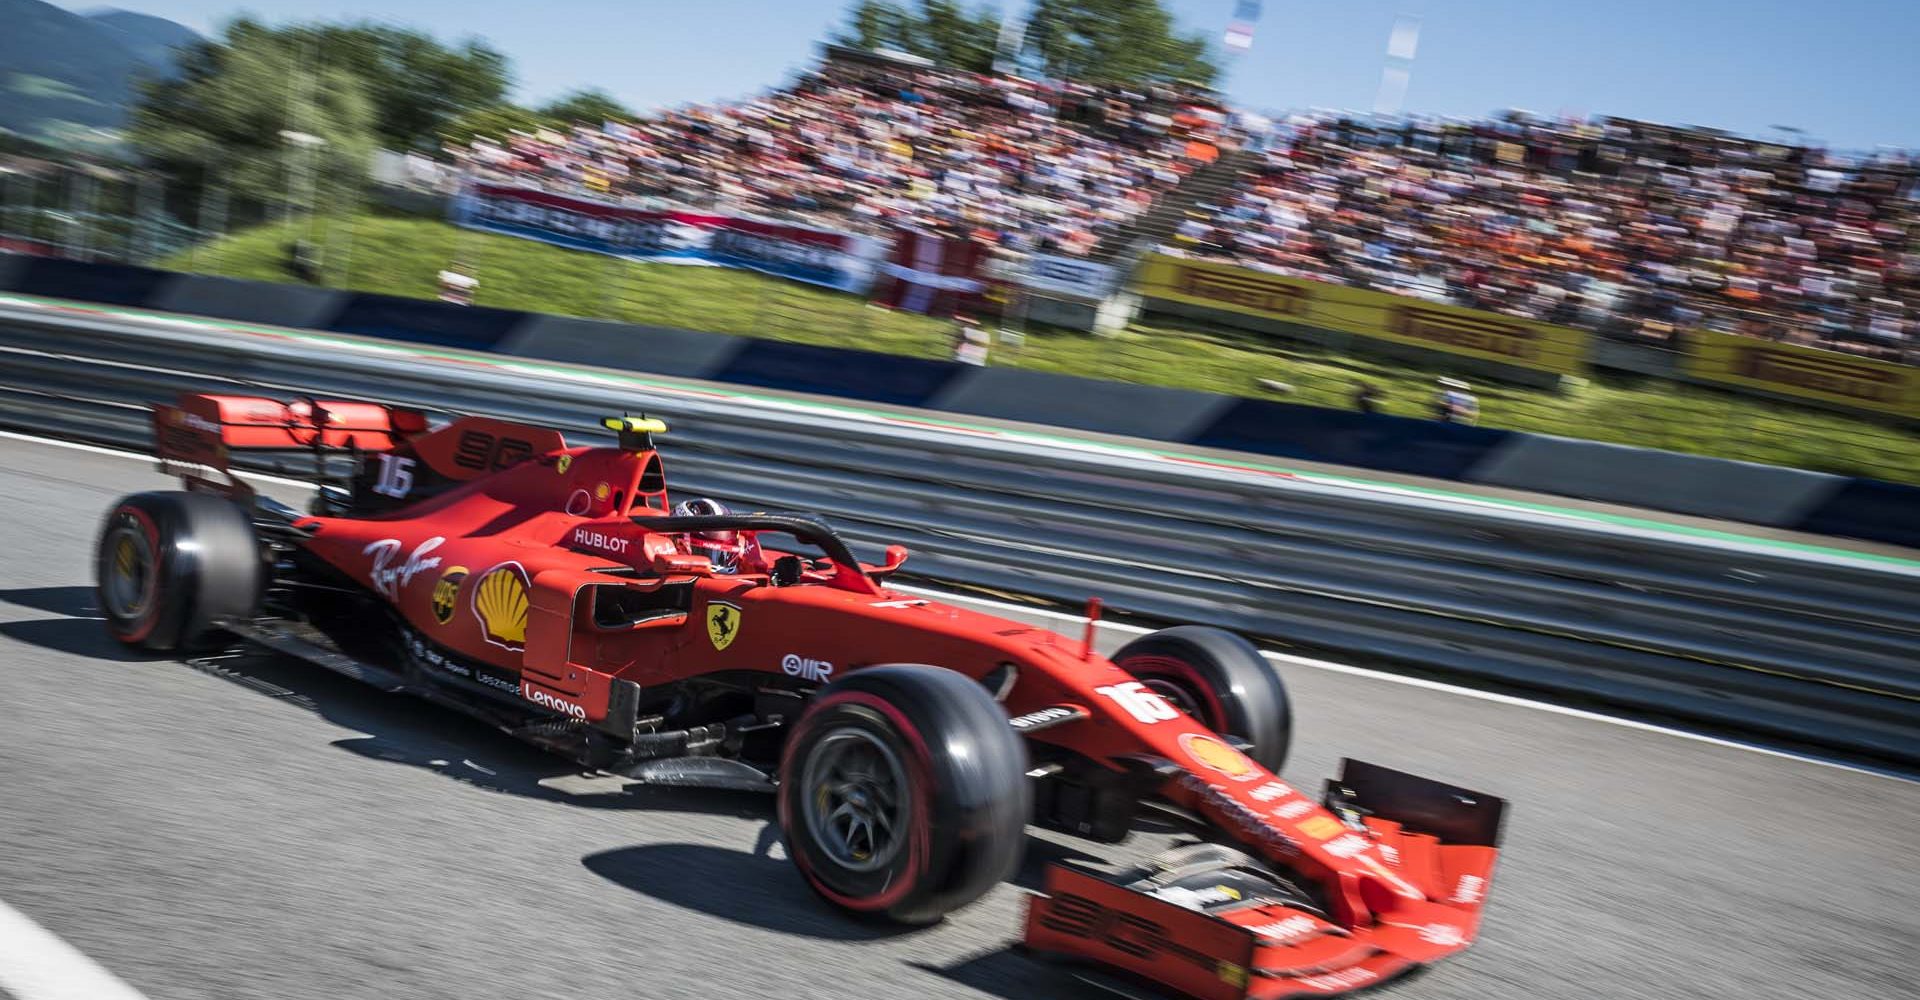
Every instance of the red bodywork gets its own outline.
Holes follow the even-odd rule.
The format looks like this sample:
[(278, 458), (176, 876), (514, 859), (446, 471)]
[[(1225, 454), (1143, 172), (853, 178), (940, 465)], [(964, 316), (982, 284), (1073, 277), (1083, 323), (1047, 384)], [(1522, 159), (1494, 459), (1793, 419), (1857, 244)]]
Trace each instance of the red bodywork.
[[(1010, 718), (1054, 707), (1079, 708), (1085, 717), (1029, 734), (1120, 770), (1147, 759), (1162, 769), (1158, 795), (1202, 817), (1257, 856), (1321, 885), (1331, 921), (1285, 906), (1244, 907), (1213, 916), (1057, 866), (1030, 908), (1025, 940), (1037, 950), (1093, 960), (1204, 999), (1345, 993), (1459, 951), (1475, 938), (1497, 848), (1449, 843), (1372, 816), (1358, 829), (1180, 713), (1155, 710), (1156, 699), (1115, 664), (1054, 632), (901, 593), (878, 582), (890, 567), (809, 568), (801, 585), (769, 587), (766, 567), (777, 551), (749, 551), (739, 574), (717, 575), (678, 538), (647, 530), (647, 518), (668, 512), (658, 455), (650, 450), (566, 446), (557, 432), (471, 416), (429, 433), (418, 414), (369, 404), (321, 403), (328, 443), (379, 453), (399, 445), (455, 485), (436, 495), (370, 518), (307, 518), (303, 547), (392, 604), (419, 635), (447, 652), (518, 674), (520, 696), (534, 706), (592, 722), (607, 714), (611, 685), (621, 680), (648, 687), (720, 671), (764, 671), (823, 683), (870, 664), (933, 663), (978, 678), (1012, 663), (1018, 675), (1003, 701)], [(314, 433), (310, 413), (271, 401), (197, 395), (156, 411), (163, 461), (224, 467), (227, 448), (309, 446)], [(686, 611), (611, 630), (594, 625), (593, 588), (653, 588), (692, 583)], [(479, 469), (473, 461), (476, 436), (496, 442)], [(639, 575), (608, 575), (625, 566)]]

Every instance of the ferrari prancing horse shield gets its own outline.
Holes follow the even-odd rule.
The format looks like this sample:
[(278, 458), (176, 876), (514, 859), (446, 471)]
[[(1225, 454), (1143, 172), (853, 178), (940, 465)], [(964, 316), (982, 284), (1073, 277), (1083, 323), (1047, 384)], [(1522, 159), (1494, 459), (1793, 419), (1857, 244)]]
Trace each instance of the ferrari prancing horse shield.
[(741, 619), (740, 608), (735, 605), (717, 601), (708, 603), (706, 614), (707, 633), (716, 650), (723, 650), (729, 646), (738, 635)]

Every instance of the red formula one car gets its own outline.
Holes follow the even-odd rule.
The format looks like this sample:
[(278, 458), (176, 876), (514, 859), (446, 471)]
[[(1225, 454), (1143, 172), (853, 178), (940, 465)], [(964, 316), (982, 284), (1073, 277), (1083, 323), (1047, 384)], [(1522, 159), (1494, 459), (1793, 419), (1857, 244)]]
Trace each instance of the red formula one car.
[[(610, 417), (616, 447), (567, 447), (559, 432), (470, 415), (434, 430), (421, 412), (366, 403), (192, 395), (154, 410), (158, 455), (188, 490), (135, 494), (112, 507), (98, 543), (99, 598), (110, 631), (127, 644), (171, 650), (222, 629), (388, 689), (450, 705), (593, 768), (648, 781), (771, 789), (790, 856), (815, 892), (838, 908), (908, 923), (932, 923), (1013, 873), (1030, 823), (1117, 843), (1144, 809), (1185, 824), (1199, 838), (1114, 876), (1056, 864), (1030, 905), (1024, 942), (1031, 951), (1076, 960), (1096, 978), (1212, 1000), (1339, 993), (1374, 985), (1461, 950), (1474, 939), (1498, 850), (1502, 800), (1352, 760), (1319, 800), (1277, 776), (1290, 731), (1286, 692), (1273, 664), (1237, 635), (1191, 625), (1145, 635), (1106, 659), (1083, 641), (889, 589), (907, 553), (890, 547), (883, 565), (862, 564), (821, 520), (796, 514), (730, 513), (711, 501), (670, 506), (654, 420)], [(258, 495), (226, 471), (233, 450), (310, 451), (319, 486), (310, 514)]]

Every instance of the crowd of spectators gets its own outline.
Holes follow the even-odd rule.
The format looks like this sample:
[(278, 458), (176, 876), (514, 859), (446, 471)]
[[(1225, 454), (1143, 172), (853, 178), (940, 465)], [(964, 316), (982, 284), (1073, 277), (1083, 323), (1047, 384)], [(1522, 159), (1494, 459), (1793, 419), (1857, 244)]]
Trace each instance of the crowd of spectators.
[[(1308, 114), (1271, 123), (1252, 145), (1257, 164), (1223, 204), (1200, 206), (1178, 225), (1170, 250), (1229, 259), (1286, 274), (1349, 284), (1591, 329), (1617, 338), (1664, 343), (1697, 328), (1809, 344), (1889, 359), (1920, 360), (1920, 211), (1915, 208), (1917, 161), (1908, 153), (1844, 158), (1802, 145), (1616, 119), (1566, 122), (1515, 113), (1482, 122), (1371, 121)], [(901, 224), (944, 231), (1012, 250), (1085, 254), (1137, 218), (1199, 166), (1242, 139), (1217, 104), (1184, 91), (1136, 91), (975, 75), (841, 53), (787, 87), (748, 101), (678, 108), (642, 119), (474, 142), (448, 151), (457, 176), (511, 181), (637, 203), (709, 208), (882, 234)]]
[(1023, 80), (941, 71), (886, 59), (831, 58), (789, 87), (739, 103), (683, 107), (630, 123), (612, 122), (475, 143), (448, 151), (463, 174), (625, 199), (638, 199), (825, 224), (844, 231), (885, 232), (902, 223), (962, 235), (1005, 248), (1084, 254), (1180, 183), (1196, 164), (1218, 155), (1213, 141), (1223, 116), (1182, 93), (1150, 93), (1072, 84), (1049, 86)]
[(1172, 248), (1190, 254), (1224, 257), (1289, 275), (1339, 282), (1587, 328), (1619, 338), (1665, 343), (1698, 328), (1814, 345), (1887, 359), (1917, 361), (1915, 309), (1920, 306), (1920, 213), (1916, 209), (1916, 160), (1907, 152), (1843, 158), (1791, 143), (1754, 141), (1703, 129), (1679, 129), (1623, 120), (1550, 121), (1512, 112), (1501, 119), (1467, 124), (1411, 120), (1382, 125), (1333, 116), (1300, 116), (1274, 124), (1255, 171), (1243, 178), (1226, 204), (1201, 206), (1179, 225)]

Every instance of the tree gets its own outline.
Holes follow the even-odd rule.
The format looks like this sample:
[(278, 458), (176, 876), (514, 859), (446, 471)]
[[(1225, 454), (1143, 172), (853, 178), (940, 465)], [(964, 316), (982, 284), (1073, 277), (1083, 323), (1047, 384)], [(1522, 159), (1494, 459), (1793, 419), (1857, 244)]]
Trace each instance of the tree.
[(837, 43), (866, 50), (889, 49), (908, 52), (915, 18), (899, 5), (883, 0), (858, 0), (848, 13), (848, 28), (834, 38)]
[(598, 124), (607, 120), (630, 121), (638, 116), (602, 89), (586, 89), (574, 91), (540, 108), (538, 113), (546, 118), (565, 124), (585, 123)]
[(500, 104), (468, 111), (449, 122), (441, 129), (440, 136), (444, 142), (457, 145), (469, 144), (476, 136), (500, 140), (515, 132), (531, 134), (543, 128), (553, 128), (560, 124), (547, 116), (521, 106), (510, 104)]
[(296, 199), (323, 203), (360, 188), (375, 141), (375, 111), (359, 80), (345, 68), (316, 61), (317, 39), (294, 30), (268, 28), (244, 17), (227, 25), (220, 40), (200, 43), (183, 54), (178, 78), (145, 82), (129, 128), (129, 141), (146, 162), (195, 191), (208, 182), (218, 183), (239, 198), (290, 205)]
[(989, 8), (966, 9), (951, 0), (920, 0), (915, 11), (888, 0), (859, 0), (849, 11), (847, 28), (834, 38), (838, 43), (864, 49), (891, 49), (926, 58), (947, 67), (977, 72), (991, 71), (999, 28), (999, 15)]
[(985, 8), (969, 11), (950, 0), (921, 0), (919, 17), (921, 50), (915, 53), (955, 68), (982, 73), (991, 71), (998, 37), (1000, 19), (996, 12)]
[(1176, 34), (1172, 16), (1159, 0), (1037, 0), (1026, 34), (1026, 43), (1039, 53), (1049, 76), (1093, 82), (1134, 84), (1183, 80), (1210, 85), (1218, 73), (1218, 66), (1210, 59), (1205, 36)]
[(479, 41), (470, 39), (453, 49), (414, 29), (371, 23), (290, 26), (280, 30), (312, 40), (316, 57), (323, 65), (342, 67), (358, 79), (374, 105), (378, 137), (390, 148), (432, 147), (444, 126), (462, 113), (503, 103), (510, 80), (508, 57)]

